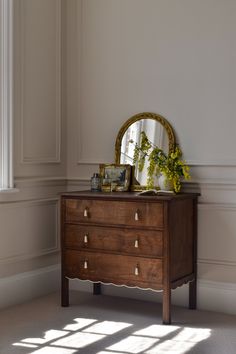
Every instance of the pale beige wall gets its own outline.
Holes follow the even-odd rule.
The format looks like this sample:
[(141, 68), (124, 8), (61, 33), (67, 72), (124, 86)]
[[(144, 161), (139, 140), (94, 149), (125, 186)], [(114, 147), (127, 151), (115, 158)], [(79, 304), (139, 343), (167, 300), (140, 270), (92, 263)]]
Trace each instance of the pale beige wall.
[[(68, 1), (69, 9), (76, 8), (71, 14), (71, 20), (78, 28), (72, 28), (68, 39), (70, 44), (69, 49), (73, 67), (73, 75), (69, 93), (70, 99), (76, 101), (81, 100), (81, 105), (73, 108), (78, 110), (71, 112), (80, 125), (75, 132), (80, 139), (80, 147), (76, 157), (81, 163), (87, 162), (113, 161), (113, 144), (118, 130), (123, 122), (134, 113), (144, 111), (153, 111), (164, 115), (174, 126), (187, 160), (196, 165), (215, 165), (236, 164), (235, 153), (235, 140), (233, 136), (236, 126), (234, 117), (235, 107), (235, 40), (235, 21), (234, 14), (236, 3), (231, 0), (186, 1), (146, 0), (95, 0), (75, 1)], [(70, 176), (77, 175), (75, 160), (69, 171)], [(81, 95), (77, 89), (79, 74), (81, 75), (80, 85)]]
[(65, 10), (64, 1), (58, 0), (16, 0), (15, 5), (15, 108), (14, 114), (15, 140), (14, 173), (15, 177), (65, 176), (65, 120), (62, 96), (65, 83), (64, 71), (62, 65), (64, 57), (65, 47), (63, 40)]
[(67, 52), (68, 66), (68, 93), (67, 98), (70, 103), (67, 113), (68, 131), (68, 177), (72, 188), (88, 184), (92, 172), (97, 171), (99, 162), (114, 162), (114, 142), (119, 129), (124, 122), (135, 113), (146, 111), (158, 112), (168, 119), (173, 126), (186, 158), (191, 165), (193, 180), (202, 194), (199, 206), (199, 250), (198, 255), (199, 279), (220, 282), (236, 283), (236, 258), (234, 250), (236, 246), (235, 232), (236, 228), (236, 161), (235, 157), (236, 145), (235, 135), (236, 125), (235, 114), (236, 108), (235, 91), (236, 75), (235, 65), (236, 48), (235, 44), (236, 30), (236, 2), (232, 0), (191, 1), (187, 0), (68, 0), (67, 4), (68, 12)]
[(200, 281), (236, 283), (235, 233), (236, 207), (236, 171), (234, 134), (235, 130), (235, 43), (236, 25), (234, 0), (210, 0), (206, 1), (167, 0), (15, 0), (15, 90), (14, 113), (15, 144), (14, 169), (17, 192), (9, 194), (0, 194), (0, 217), (1, 223), (0, 252), (0, 278), (58, 263), (58, 192), (65, 189), (65, 175), (69, 180), (69, 188), (87, 188), (92, 173), (98, 170), (98, 162), (113, 162), (115, 137), (120, 127), (126, 119), (137, 112), (150, 111), (162, 114), (171, 122), (188, 161), (191, 165), (193, 178), (191, 188), (197, 185), (202, 194), (199, 206), (199, 245), (198, 260)]
[[(65, 60), (65, 0), (14, 0), (14, 161), (14, 179), (16, 190), (0, 194), (0, 278), (4, 278), (16, 274), (54, 265), (59, 263), (59, 192), (66, 190), (66, 131), (64, 90), (65, 84), (65, 72), (64, 68)], [(3, 283), (0, 279), (0, 289)], [(45, 283), (45, 292), (48, 287)]]

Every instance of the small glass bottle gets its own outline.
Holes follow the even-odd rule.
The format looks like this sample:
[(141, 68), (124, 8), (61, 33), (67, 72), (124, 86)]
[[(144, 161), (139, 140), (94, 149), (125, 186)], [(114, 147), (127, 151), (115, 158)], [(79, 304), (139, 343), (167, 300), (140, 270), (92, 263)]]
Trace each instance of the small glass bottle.
[(103, 179), (103, 185), (110, 185), (110, 180), (108, 174), (106, 173)]
[(100, 191), (101, 189), (101, 179), (98, 173), (94, 173), (91, 179), (91, 191)]

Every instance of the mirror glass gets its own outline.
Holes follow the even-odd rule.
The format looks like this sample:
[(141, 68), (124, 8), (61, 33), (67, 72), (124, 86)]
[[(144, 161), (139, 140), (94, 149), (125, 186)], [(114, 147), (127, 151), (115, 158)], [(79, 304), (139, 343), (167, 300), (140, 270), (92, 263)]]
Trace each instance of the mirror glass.
[[(171, 126), (167, 120), (161, 116), (153, 113), (141, 113), (132, 117), (123, 125), (118, 134), (116, 142), (116, 163), (133, 165), (134, 148), (136, 143), (140, 146), (141, 136), (141, 132), (144, 131), (152, 144), (162, 149), (167, 153), (174, 146), (175, 142), (175, 138), (173, 130)], [(131, 190), (140, 190), (144, 189), (146, 184), (147, 178), (147, 160), (142, 172), (138, 171), (137, 165), (133, 167), (133, 179), (131, 182)]]

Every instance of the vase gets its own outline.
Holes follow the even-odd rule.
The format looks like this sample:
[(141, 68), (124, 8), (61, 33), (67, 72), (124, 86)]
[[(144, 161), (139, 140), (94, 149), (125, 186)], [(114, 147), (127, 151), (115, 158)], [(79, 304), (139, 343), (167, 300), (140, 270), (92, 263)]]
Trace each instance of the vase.
[(173, 191), (173, 185), (172, 181), (169, 180), (166, 175), (163, 174), (162, 173), (158, 179), (159, 188), (162, 190), (167, 191)]

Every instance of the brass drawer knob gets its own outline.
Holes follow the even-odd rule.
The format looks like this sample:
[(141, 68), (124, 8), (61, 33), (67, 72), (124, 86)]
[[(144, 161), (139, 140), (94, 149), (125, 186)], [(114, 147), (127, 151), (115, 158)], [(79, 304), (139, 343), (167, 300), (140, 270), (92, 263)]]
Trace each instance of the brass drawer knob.
[(137, 248), (139, 247), (139, 242), (137, 238), (135, 241), (134, 247)]
[(84, 217), (88, 217), (88, 209), (87, 206), (84, 210)]
[(134, 274), (137, 275), (139, 275), (139, 269), (138, 265), (136, 265)]
[(84, 243), (88, 243), (88, 234), (85, 234), (84, 237)]
[(138, 221), (139, 219), (139, 210), (136, 210), (134, 218), (135, 218), (135, 221)]
[(87, 269), (88, 267), (88, 263), (86, 259), (84, 262), (84, 269)]

